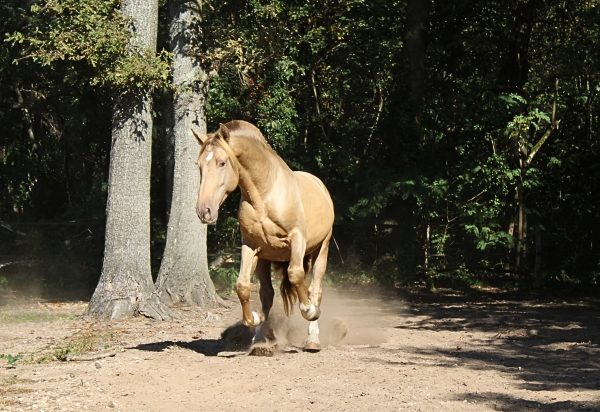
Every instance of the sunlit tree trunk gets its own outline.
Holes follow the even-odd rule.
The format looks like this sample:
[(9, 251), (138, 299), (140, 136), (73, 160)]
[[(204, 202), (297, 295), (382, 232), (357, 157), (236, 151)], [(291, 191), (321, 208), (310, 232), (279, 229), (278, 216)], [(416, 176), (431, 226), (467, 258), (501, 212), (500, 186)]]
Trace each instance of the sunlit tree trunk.
[[(110, 159), (108, 198), (106, 210), (106, 225), (104, 258), (101, 277), (85, 313), (86, 317), (103, 318), (118, 320), (140, 313), (147, 313), (149, 300), (154, 290), (151, 274), (150, 253), (150, 187), (152, 120), (152, 102), (150, 88), (125, 90), (118, 96), (114, 109), (112, 123), (112, 141)], [(121, 6), (123, 14), (133, 19), (132, 30), (136, 33), (132, 40), (139, 47), (156, 50), (156, 44), (158, 13), (158, 0), (125, 0)], [(156, 315), (156, 310), (152, 310), (152, 315)]]
[(172, 196), (167, 232), (167, 243), (156, 284), (159, 300), (168, 305), (180, 303), (204, 306), (212, 306), (222, 303), (216, 292), (208, 271), (206, 243), (207, 228), (196, 215), (195, 208), (200, 182), (200, 177), (197, 161), (200, 145), (190, 131), (192, 127), (201, 132), (206, 134), (206, 119), (205, 110), (207, 87), (207, 77), (202, 68), (196, 49), (202, 45), (201, 16), (198, 3), (194, 1), (175, 0), (170, 3), (170, 27), (171, 49), (174, 54), (173, 73), (174, 96), (173, 101), (173, 135), (174, 147), (173, 158), (174, 164)]

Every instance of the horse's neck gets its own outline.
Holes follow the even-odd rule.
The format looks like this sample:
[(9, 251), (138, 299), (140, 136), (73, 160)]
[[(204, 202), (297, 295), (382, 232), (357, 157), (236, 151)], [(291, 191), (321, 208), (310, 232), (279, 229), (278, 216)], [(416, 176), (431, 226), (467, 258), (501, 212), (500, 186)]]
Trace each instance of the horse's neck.
[(272, 189), (278, 173), (279, 169), (276, 158), (271, 153), (250, 140), (241, 138), (232, 144), (240, 165), (239, 176), (240, 174), (239, 186), (241, 190), (243, 199), (249, 202), (261, 215), (264, 211), (264, 199)]

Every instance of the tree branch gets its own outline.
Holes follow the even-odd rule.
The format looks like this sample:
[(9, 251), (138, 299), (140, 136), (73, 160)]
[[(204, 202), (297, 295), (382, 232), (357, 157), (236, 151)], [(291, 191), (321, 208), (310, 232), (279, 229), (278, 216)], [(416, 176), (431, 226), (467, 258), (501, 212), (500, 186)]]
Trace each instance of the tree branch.
[(555, 90), (553, 106), (552, 112), (551, 125), (550, 127), (533, 147), (531, 151), (527, 157), (524, 163), (524, 167), (528, 167), (531, 163), (537, 153), (546, 141), (550, 136), (553, 130), (558, 128), (561, 120), (556, 121), (557, 96), (559, 81), (557, 77), (555, 84)]
[(373, 126), (364, 148), (363, 152), (363, 156), (366, 156), (368, 149), (369, 146), (380, 119), (384, 104), (384, 99), (382, 89), (380, 84), (379, 87), (380, 103), (379, 105), (377, 114), (374, 125)]

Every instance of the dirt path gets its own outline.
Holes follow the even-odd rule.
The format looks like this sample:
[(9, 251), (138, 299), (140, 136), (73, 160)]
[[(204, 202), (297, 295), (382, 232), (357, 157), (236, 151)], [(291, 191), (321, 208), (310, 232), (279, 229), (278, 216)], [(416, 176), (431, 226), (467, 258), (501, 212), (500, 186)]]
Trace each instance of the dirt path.
[[(0, 355), (25, 355), (12, 366), (8, 357), (0, 360), (0, 410), (13, 411), (118, 411), (308, 411), (399, 411), (483, 411), (487, 410), (542, 411), (600, 410), (600, 313), (597, 301), (548, 302), (502, 300), (501, 295), (486, 294), (464, 297), (457, 293), (422, 294), (408, 301), (391, 294), (327, 290), (324, 297), (321, 335), (326, 348), (318, 354), (303, 353), (299, 348), (305, 335), (306, 324), (297, 313), (287, 322), (279, 322), (275, 330), (286, 341), (274, 357), (251, 357), (230, 347), (235, 342), (242, 344), (247, 337), (234, 328), (226, 340), (219, 339), (223, 331), (241, 318), (240, 306), (232, 300), (233, 308), (209, 312), (183, 307), (181, 322), (163, 323), (142, 319), (116, 323), (85, 323), (68, 315), (82, 313), (86, 303), (48, 304), (0, 308)], [(89, 349), (88, 354), (115, 354), (115, 356), (86, 361), (58, 361), (51, 358), (69, 358)], [(338, 342), (344, 324), (349, 334)], [(24, 321), (23, 312), (29, 313), (33, 321)]]

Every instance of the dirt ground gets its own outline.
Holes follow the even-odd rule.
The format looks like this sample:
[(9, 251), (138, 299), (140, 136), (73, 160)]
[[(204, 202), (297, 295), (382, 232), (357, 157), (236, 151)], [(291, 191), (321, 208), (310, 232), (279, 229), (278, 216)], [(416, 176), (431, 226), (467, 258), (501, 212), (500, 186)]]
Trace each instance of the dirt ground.
[[(0, 393), (0, 411), (217, 411), (349, 411), (476, 411), (495, 410), (518, 411), (563, 411), (600, 410), (600, 302), (591, 299), (549, 300), (511, 300), (503, 293), (439, 290), (434, 294), (422, 292), (401, 295), (394, 291), (369, 290), (339, 291), (328, 287), (324, 295), (320, 325), (323, 349), (320, 353), (305, 353), (301, 349), (307, 326), (297, 312), (287, 320), (281, 313), (281, 303), (276, 307), (274, 329), (280, 345), (273, 357), (247, 356), (248, 332), (233, 326), (241, 317), (240, 305), (231, 297), (232, 308), (207, 311), (189, 307), (180, 309), (182, 321), (163, 323), (141, 318), (116, 323), (86, 322), (74, 318), (85, 309), (86, 302), (41, 302), (11, 303), (0, 308)], [(227, 329), (226, 339), (220, 336)]]

